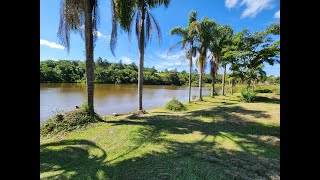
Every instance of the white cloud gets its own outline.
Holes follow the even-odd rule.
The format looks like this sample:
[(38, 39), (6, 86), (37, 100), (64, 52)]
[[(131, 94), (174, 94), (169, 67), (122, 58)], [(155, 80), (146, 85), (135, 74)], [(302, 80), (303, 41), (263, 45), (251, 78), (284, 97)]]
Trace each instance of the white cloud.
[(154, 65), (156, 69), (163, 69), (167, 68), (167, 69), (171, 68), (175, 69), (172, 67), (178, 67), (176, 68), (180, 67), (185, 66), (188, 64), (184, 61), (169, 62), (165, 61), (160, 61), (152, 64)]
[(163, 66), (165, 67), (176, 66), (186, 65), (187, 64), (186, 61), (181, 61), (179, 60), (175, 62), (170, 62), (164, 61), (159, 64)]
[(93, 30), (93, 35), (95, 35), (99, 38), (107, 38), (107, 36), (103, 35), (101, 32)]
[(133, 60), (126, 56), (122, 56), (120, 59), (122, 60), (122, 63), (126, 64), (130, 64), (135, 61), (133, 61)]
[(235, 7), (238, 2), (238, 0), (225, 0), (225, 3), (226, 7), (231, 8)]
[[(111, 35), (107, 35), (107, 36), (102, 34), (100, 31), (93, 30), (93, 35), (98, 37), (99, 38), (105, 38), (110, 39), (111, 37)], [(84, 30), (84, 25), (81, 25), (79, 28)]]
[(233, 8), (238, 7), (245, 5), (246, 7), (244, 11), (242, 13), (241, 18), (250, 17), (254, 17), (259, 13), (266, 9), (272, 8), (274, 7), (273, 2), (273, 0), (241, 0), (241, 2), (237, 0), (225, 0), (225, 6), (229, 8)]
[(158, 69), (173, 68), (178, 68), (182, 66), (184, 66), (188, 64), (188, 62), (185, 58), (185, 54), (183, 50), (177, 52), (176, 53), (171, 55), (167, 55), (167, 52), (163, 53), (157, 53), (157, 55), (160, 59), (153, 61), (154, 66)]
[(65, 47), (59, 44), (54, 43), (56, 42), (52, 42), (42, 39), (40, 39), (40, 45), (45, 45), (51, 48), (62, 49), (66, 48)]
[(171, 55), (169, 55), (166, 53), (159, 54), (160, 57), (164, 59), (172, 60), (176, 60), (182, 57), (184, 57), (185, 54), (183, 50), (180, 51), (175, 54)]
[(278, 11), (274, 14), (274, 18), (279, 18), (280, 20), (280, 10)]
[(259, 13), (265, 9), (267, 9), (273, 7), (272, 2), (272, 0), (243, 0), (242, 3), (243, 4), (245, 4), (247, 6), (245, 10), (243, 12), (241, 16), (243, 18), (248, 16), (250, 17), (254, 17)]

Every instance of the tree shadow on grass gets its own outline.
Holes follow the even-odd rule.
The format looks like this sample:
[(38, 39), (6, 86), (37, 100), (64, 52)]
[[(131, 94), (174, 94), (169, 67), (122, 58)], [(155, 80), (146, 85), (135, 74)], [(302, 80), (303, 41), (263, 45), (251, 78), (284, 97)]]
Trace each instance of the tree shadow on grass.
[[(268, 125), (251, 121), (244, 117), (251, 116), (255, 118), (267, 118), (270, 116), (262, 111), (247, 110), (239, 106), (223, 106), (205, 110), (195, 111), (188, 113), (184, 116), (178, 115), (167, 115), (143, 116), (135, 120), (128, 119), (116, 122), (111, 122), (114, 126), (123, 125), (141, 125), (145, 128), (135, 140), (138, 143), (144, 143), (165, 144), (168, 153), (154, 152), (133, 160), (136, 165), (132, 166), (132, 162), (125, 161), (130, 172), (133, 173), (143, 168), (145, 173), (141, 175), (146, 178), (152, 175), (157, 178), (170, 179), (234, 179), (257, 179), (280, 178), (279, 161), (280, 155), (279, 142), (275, 141), (280, 138), (280, 129), (278, 126)], [(206, 137), (201, 140), (193, 143), (181, 142), (169, 140), (163, 135), (163, 132), (175, 135), (184, 135), (197, 132)], [(224, 149), (219, 148), (214, 140), (210, 141), (204, 140), (208, 136), (227, 139), (240, 147), (240, 151)], [(118, 176), (122, 178), (126, 178), (128, 174), (125, 173)], [(204, 121), (198, 120), (200, 116), (209, 121)], [(154, 173), (148, 175), (149, 171)]]
[(212, 142), (183, 143), (172, 141), (167, 141), (167, 152), (155, 152), (155, 151), (145, 154), (141, 157), (136, 157), (119, 162), (114, 165), (116, 173), (114, 171), (112, 178), (115, 179), (273, 179), (280, 179), (280, 169), (279, 160), (274, 158), (267, 158), (263, 156), (252, 154), (245, 152), (217, 148), (213, 151), (211, 147), (216, 144)]
[[(277, 126), (268, 125), (247, 120), (249, 116), (256, 118), (269, 116), (264, 111), (258, 111), (248, 110), (238, 106), (224, 106), (203, 110), (190, 112), (185, 115), (144, 115), (135, 120), (127, 119), (119, 121), (107, 122), (114, 126), (129, 125), (142, 125), (138, 135), (137, 135), (130, 140), (137, 146), (113, 159), (121, 158), (116, 161), (106, 161), (107, 153), (93, 142), (83, 140), (61, 141), (54, 143), (44, 144), (40, 146), (41, 158), (41, 164), (40, 169), (41, 173), (52, 171), (57, 171), (56, 175), (51, 175), (50, 178), (69, 179), (67, 178), (87, 179), (204, 179), (280, 179), (280, 167), (279, 159), (280, 155), (279, 144), (271, 142), (260, 137), (267, 137), (277, 139), (280, 135), (280, 128)], [(145, 144), (163, 145), (164, 150), (160, 151), (152, 150), (130, 158), (126, 158), (126, 155), (133, 153)], [(185, 138), (179, 139), (171, 138), (167, 138), (168, 135), (175, 135), (182, 136), (187, 138), (187, 135), (196, 132), (200, 135), (201, 139), (185, 141)], [(221, 142), (232, 142), (240, 150), (230, 149), (219, 146)], [(219, 142), (216, 138), (220, 138)]]
[(272, 98), (261, 96), (257, 96), (255, 102), (272, 103), (270, 104), (280, 104), (280, 99), (276, 98)]
[[(103, 162), (107, 156), (106, 152), (94, 143), (90, 141), (84, 140), (65, 140), (57, 142), (44, 144), (40, 145), (40, 173), (51, 172), (51, 175), (42, 179), (59, 179), (80, 178), (85, 177), (95, 179), (97, 179), (99, 171), (103, 169), (102, 167), (104, 167)], [(92, 150), (96, 152), (95, 155), (88, 153)], [(101, 172), (100, 176), (104, 177), (105, 172)]]

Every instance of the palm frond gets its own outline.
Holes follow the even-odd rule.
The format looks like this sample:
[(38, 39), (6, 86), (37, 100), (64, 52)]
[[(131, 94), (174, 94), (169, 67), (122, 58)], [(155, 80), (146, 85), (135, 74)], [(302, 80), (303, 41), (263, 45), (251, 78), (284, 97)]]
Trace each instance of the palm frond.
[[(98, 26), (100, 23), (99, 9), (98, 2), (97, 0), (91, 0), (92, 16), (92, 26), (93, 32), (97, 32), (98, 30)], [(98, 36), (96, 35), (93, 36), (93, 41), (95, 47), (96, 40), (98, 39)]]
[(189, 25), (193, 22), (197, 20), (197, 11), (193, 10), (191, 10), (189, 14), (188, 23)]
[(179, 42), (171, 46), (168, 51), (167, 54), (168, 56), (169, 52), (170, 52), (175, 48), (181, 44), (182, 44), (183, 41), (179, 41)]
[(170, 34), (173, 35), (177, 35), (183, 37), (187, 35), (186, 30), (183, 28), (179, 26), (177, 27), (175, 27), (170, 30)]
[(152, 31), (152, 26), (149, 13), (148, 12), (147, 10), (146, 12), (146, 38), (145, 45), (146, 47), (146, 43), (149, 42), (151, 43)]
[(164, 5), (166, 9), (169, 5), (170, 4), (170, 0), (146, 0), (146, 4), (148, 5), (150, 9), (160, 7), (158, 6)]
[(83, 25), (84, 23), (84, 1), (68, 0), (61, 0), (60, 5), (60, 20), (57, 35), (60, 43), (65, 46), (68, 52), (70, 51), (70, 32), (72, 31), (76, 33), (81, 31), (80, 27), (82, 23)]
[(114, 57), (115, 56), (114, 49), (115, 51), (117, 40), (117, 28), (118, 24), (117, 21), (118, 18), (116, 9), (115, 4), (115, 0), (111, 0), (111, 4), (112, 18), (112, 28), (110, 40), (110, 49)]
[(114, 51), (116, 47), (117, 39), (117, 26), (119, 25), (121, 29), (128, 33), (129, 40), (131, 36), (131, 32), (132, 22), (135, 14), (136, 8), (136, 2), (132, 0), (111, 0), (112, 21), (112, 29), (110, 41), (110, 49), (113, 55), (115, 56)]
[(149, 12), (148, 14), (150, 15), (153, 21), (153, 23), (154, 23), (156, 28), (155, 29), (157, 34), (158, 40), (158, 41), (160, 44), (162, 40), (160, 27), (159, 24), (152, 14), (152, 13)]
[(137, 41), (138, 41), (138, 46), (140, 49), (140, 37), (139, 39), (140, 31), (140, 21), (141, 15), (140, 10), (137, 10), (136, 15), (135, 29)]

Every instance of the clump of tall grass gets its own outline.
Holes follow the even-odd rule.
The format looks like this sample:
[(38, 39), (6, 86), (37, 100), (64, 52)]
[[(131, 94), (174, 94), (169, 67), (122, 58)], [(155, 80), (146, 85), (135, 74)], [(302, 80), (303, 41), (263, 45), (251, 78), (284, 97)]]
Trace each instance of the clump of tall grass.
[(56, 134), (60, 132), (66, 132), (71, 131), (84, 127), (90, 123), (98, 122), (99, 121), (103, 121), (101, 117), (98, 114), (94, 113), (94, 117), (91, 116), (91, 113), (87, 105), (82, 105), (81, 107), (71, 111), (61, 113), (61, 112), (57, 113), (56, 115), (44, 122), (40, 124), (40, 135), (43, 136), (51, 134)]
[(179, 101), (175, 98), (172, 99), (172, 100), (168, 102), (165, 106), (166, 109), (173, 111), (179, 111), (186, 110), (186, 107)]

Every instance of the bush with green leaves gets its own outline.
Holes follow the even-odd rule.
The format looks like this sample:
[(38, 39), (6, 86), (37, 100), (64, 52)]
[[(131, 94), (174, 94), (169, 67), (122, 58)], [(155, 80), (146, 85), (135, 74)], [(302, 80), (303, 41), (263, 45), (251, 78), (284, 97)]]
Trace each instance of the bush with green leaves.
[(254, 102), (256, 98), (257, 93), (249, 90), (244, 90), (241, 92), (240, 99), (240, 100), (248, 103)]
[(174, 98), (166, 104), (165, 108), (172, 111), (177, 111), (186, 110), (186, 107), (179, 101), (175, 98)]
[(272, 93), (273, 91), (269, 89), (257, 89), (255, 90), (254, 91), (254, 92), (259, 93)]
[(51, 134), (56, 134), (60, 132), (65, 132), (70, 131), (81, 128), (85, 126), (90, 123), (101, 121), (102, 121), (102, 119), (98, 114), (94, 113), (94, 118), (91, 117), (88, 109), (84, 104), (83, 106), (74, 110), (62, 113), (58, 113), (54, 116), (46, 121), (40, 124), (40, 135), (43, 136)]

